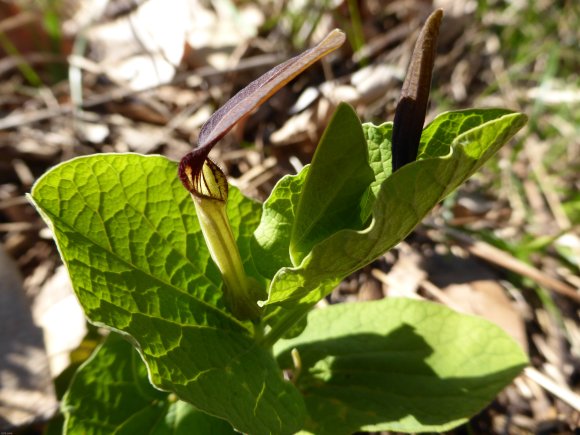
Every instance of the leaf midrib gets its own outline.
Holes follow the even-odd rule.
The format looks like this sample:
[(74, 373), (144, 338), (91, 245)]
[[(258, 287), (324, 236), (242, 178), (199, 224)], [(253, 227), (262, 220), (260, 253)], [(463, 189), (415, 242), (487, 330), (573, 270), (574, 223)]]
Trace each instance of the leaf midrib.
[[(139, 268), (129, 261), (122, 257), (114, 251), (108, 249), (77, 230), (65, 221), (59, 218), (50, 211), (43, 209), (46, 214), (52, 218), (51, 222), (55, 223), (59, 222), (67, 229), (96, 247), (109, 254), (123, 264), (133, 269), (142, 273), (146, 276), (165, 286), (175, 290), (182, 294), (195, 300), (201, 305), (206, 306), (209, 310), (217, 312), (228, 320), (236, 324), (242, 329), (247, 331), (244, 325), (232, 316), (228, 316), (225, 312), (203, 300), (195, 296), (188, 293), (183, 289), (163, 280), (159, 277)], [(158, 318), (145, 313), (139, 312), (140, 314), (157, 319)], [(68, 257), (64, 254), (65, 250), (61, 250), (63, 257), (66, 258), (68, 264)], [(202, 273), (198, 275), (206, 279), (208, 278)], [(190, 261), (186, 258), (194, 270), (196, 269)], [(211, 284), (214, 284), (209, 280), (207, 281)], [(40, 206), (41, 203), (35, 202)], [(200, 326), (198, 325), (188, 325), (191, 326)], [(61, 244), (57, 241), (59, 245)]]

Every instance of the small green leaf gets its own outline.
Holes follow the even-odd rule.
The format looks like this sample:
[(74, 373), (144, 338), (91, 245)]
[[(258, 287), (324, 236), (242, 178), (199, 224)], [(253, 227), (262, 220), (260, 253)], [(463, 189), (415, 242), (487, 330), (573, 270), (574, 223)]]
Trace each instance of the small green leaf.
[(81, 434), (108, 435), (112, 433), (120, 434), (185, 435), (193, 433), (223, 435), (236, 433), (227, 422), (205, 414), (186, 402), (171, 399), (169, 394), (154, 389), (148, 381), (146, 367), (135, 349), (125, 340), (115, 333), (111, 333), (105, 341), (76, 373), (66, 394), (63, 399), (62, 408), (66, 416), (65, 434)]
[(370, 123), (366, 123), (362, 125), (368, 149), (369, 162), (374, 174), (374, 181), (370, 184), (371, 195), (367, 196), (367, 201), (363, 206), (363, 216), (367, 217), (371, 214), (373, 205), (382, 184), (391, 174), (392, 170), (392, 157), (391, 144), (393, 125), (392, 121), (376, 126)]
[(444, 112), (436, 116), (434, 120), (423, 130), (419, 147), (418, 158), (445, 156), (449, 154), (451, 150), (451, 145), (456, 137), (470, 130), (501, 117), (512, 113), (511, 111), (503, 109), (467, 109), (465, 110)]
[(338, 107), (324, 133), (314, 156), (300, 196), (292, 229), (290, 244), (290, 255), (294, 265), (299, 265), (315, 244), (342, 229), (361, 229), (367, 220), (363, 218), (362, 205), (368, 195), (368, 189), (374, 177), (368, 161), (366, 140), (359, 120), (355, 112), (348, 104), (342, 103)]
[[(315, 246), (298, 267), (286, 267), (279, 270), (270, 284), (268, 304), (280, 304), (288, 308), (303, 304), (314, 304), (328, 293), (346, 276), (371, 262), (406, 237), (431, 209), (478, 169), (526, 123), (527, 117), (522, 114), (493, 110), (489, 113), (480, 110), (475, 118), (484, 123), (466, 130), (458, 129), (461, 133), (450, 142), (453, 152), (441, 157), (426, 158), (406, 165), (390, 176), (381, 184), (372, 211), (373, 220), (368, 227), (359, 231), (347, 229), (336, 232)], [(437, 130), (429, 136), (428, 143), (443, 143), (448, 137)], [(472, 114), (468, 111), (460, 115), (471, 119)], [(359, 207), (358, 201), (352, 207)]]
[(292, 264), (289, 251), (291, 232), (299, 197), (302, 191), (309, 167), (305, 166), (299, 174), (285, 176), (276, 184), (269, 197), (263, 205), (263, 211), (260, 223), (254, 234), (251, 246), (255, 264), (259, 272), (270, 280), (280, 268), (288, 266)]
[(447, 430), (462, 423), (489, 403), (527, 364), (526, 356), (515, 342), (497, 326), (481, 318), (459, 314), (444, 306), (428, 302), (400, 298), (369, 302), (336, 305), (311, 312), (308, 316), (308, 325), (301, 335), (294, 339), (278, 341), (274, 349), (282, 367), (293, 368), (289, 352), (296, 347), (303, 365), (295, 383), (304, 395), (310, 417), (305, 428), (318, 435), (347, 434), (358, 431), (391, 431), (418, 432)]
[[(204, 242), (192, 200), (177, 178), (177, 165), (163, 157), (126, 154), (113, 154), (77, 158), (54, 168), (37, 181), (32, 191), (32, 199), (52, 230), (64, 262), (67, 267), (77, 296), (91, 322), (122, 332), (132, 337), (147, 364), (151, 381), (158, 388), (176, 393), (179, 398), (210, 414), (226, 419), (238, 430), (255, 434), (292, 433), (301, 427), (305, 412), (301, 396), (290, 383), (286, 382), (271, 355), (255, 343), (252, 323), (238, 321), (228, 310), (223, 301), (221, 277)], [(260, 206), (241, 195), (237, 189), (231, 188), (227, 206), (231, 224), (247, 273), (256, 274), (249, 252), (250, 240), (260, 218)]]

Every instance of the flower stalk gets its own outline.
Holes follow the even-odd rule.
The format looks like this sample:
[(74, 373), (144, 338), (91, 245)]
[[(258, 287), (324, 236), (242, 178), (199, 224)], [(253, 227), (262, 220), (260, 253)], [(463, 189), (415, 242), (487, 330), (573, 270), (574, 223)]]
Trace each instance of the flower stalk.
[(335, 29), (328, 34), (318, 45), (275, 67), (245, 87), (213, 114), (202, 127), (198, 139), (198, 147), (183, 157), (179, 166), (179, 176), (184, 186), (192, 195), (203, 234), (212, 258), (222, 273), (225, 288), (224, 293), (226, 301), (234, 315), (242, 320), (257, 320), (260, 316), (260, 309), (256, 301), (266, 298), (256, 281), (245, 274), (242, 261), (226, 213), (226, 205), (228, 193), (228, 184), (225, 176), (219, 167), (209, 159), (208, 154), (213, 147), (233, 126), (300, 73), (324, 56), (341, 46), (347, 37), (342, 31)]
[(228, 184), (225, 176), (219, 167), (208, 158), (204, 159), (200, 172), (193, 171), (200, 165), (195, 156), (187, 155), (180, 164), (180, 176), (184, 185), (188, 188), (192, 197), (203, 235), (211, 256), (221, 273), (224, 283), (224, 294), (226, 303), (234, 315), (241, 320), (254, 320), (260, 316), (260, 309), (257, 303), (259, 296), (259, 290), (257, 282), (246, 275), (240, 253), (231, 228), (227, 214), (226, 207), (228, 192)]

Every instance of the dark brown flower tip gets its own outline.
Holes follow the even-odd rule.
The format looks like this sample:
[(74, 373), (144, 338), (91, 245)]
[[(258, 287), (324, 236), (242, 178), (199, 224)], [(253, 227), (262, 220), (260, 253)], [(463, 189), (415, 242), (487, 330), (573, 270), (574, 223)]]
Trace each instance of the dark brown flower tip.
[(392, 173), (403, 166), (416, 160), (426, 113), (430, 90), (432, 74), (436, 53), (437, 42), (440, 24), (443, 16), (443, 11), (439, 8), (429, 16), (422, 29), (414, 49), (402, 89), (400, 98), (395, 111), (392, 139)]
[(276, 66), (242, 89), (214, 113), (202, 127), (199, 135), (198, 142), (199, 147), (211, 147), (231, 129), (236, 123), (269, 98), (282, 87), (317, 61), (342, 45), (346, 38), (345, 33), (338, 29), (334, 29), (317, 45), (290, 59)]
[(214, 113), (202, 127), (198, 139), (198, 147), (182, 158), (179, 167), (179, 176), (186, 189), (196, 196), (217, 199), (224, 201), (227, 197), (227, 181), (222, 171), (208, 157), (210, 150), (236, 123), (269, 98), (279, 89), (318, 60), (343, 44), (346, 38), (342, 31), (336, 29), (331, 32), (316, 46), (295, 57), (290, 59), (275, 67), (245, 87)]
[(225, 202), (228, 196), (228, 185), (227, 180), (222, 170), (212, 160), (208, 158), (206, 149), (198, 148), (184, 156), (181, 160), (179, 166), (179, 177), (183, 185), (189, 192), (198, 197), (217, 200)]

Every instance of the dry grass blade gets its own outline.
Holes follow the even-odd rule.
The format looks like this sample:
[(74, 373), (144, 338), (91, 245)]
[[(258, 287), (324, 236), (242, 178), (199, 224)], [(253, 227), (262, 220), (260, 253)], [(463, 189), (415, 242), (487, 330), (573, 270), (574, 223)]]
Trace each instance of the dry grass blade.
[(530, 379), (569, 405), (577, 411), (580, 412), (580, 396), (569, 389), (557, 384), (541, 373), (537, 370), (531, 367), (524, 368), (525, 375)]
[(439, 228), (446, 234), (452, 237), (457, 241), (469, 252), (473, 255), (504, 268), (513, 272), (529, 278), (541, 285), (570, 298), (577, 302), (580, 302), (580, 292), (576, 289), (557, 279), (551, 277), (536, 268), (525, 263), (517, 259), (511, 255), (485, 242), (475, 240), (468, 236), (450, 228)]

